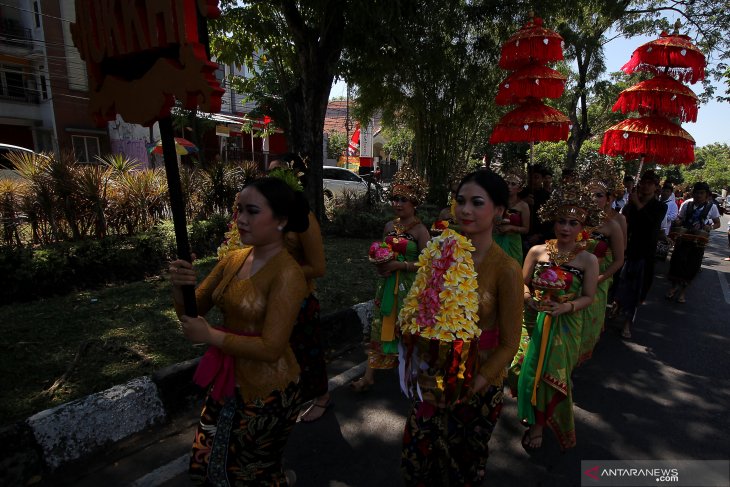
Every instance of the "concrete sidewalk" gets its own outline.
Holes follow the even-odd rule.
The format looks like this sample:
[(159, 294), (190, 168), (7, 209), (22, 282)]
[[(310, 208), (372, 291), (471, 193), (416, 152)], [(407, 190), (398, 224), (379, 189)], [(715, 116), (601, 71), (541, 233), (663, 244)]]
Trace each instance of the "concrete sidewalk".
[[(111, 388), (38, 413), (26, 419), (0, 429), (0, 443), (11, 446), (0, 461), (0, 486), (15, 486), (41, 483), (47, 476), (75, 468), (87, 461), (103, 455), (117, 444), (135, 435), (160, 430), (175, 422), (179, 414), (188, 410), (193, 401), (202, 395), (202, 391), (191, 383), (199, 358), (165, 368), (150, 376), (144, 376)], [(326, 350), (339, 350), (360, 343), (370, 322), (372, 303), (367, 302), (321, 317)]]

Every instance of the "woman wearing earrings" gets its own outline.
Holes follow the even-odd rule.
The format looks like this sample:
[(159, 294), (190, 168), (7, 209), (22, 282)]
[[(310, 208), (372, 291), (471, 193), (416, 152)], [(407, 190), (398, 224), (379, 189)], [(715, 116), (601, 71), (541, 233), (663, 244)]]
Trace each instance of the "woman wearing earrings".
[[(325, 275), (325, 256), (320, 225), (314, 213), (309, 211), (309, 226), (305, 232), (286, 232), (284, 246), (300, 265), (307, 280), (309, 294), (303, 302), (289, 341), (301, 370), (300, 381), (303, 399), (311, 402), (301, 415), (300, 421), (306, 423), (317, 421), (333, 406), (328, 389), (325, 353), (322, 337), (319, 301), (315, 293), (316, 289), (315, 280)], [(281, 178), (297, 191), (304, 191), (308, 177), (308, 166), (298, 154), (286, 154), (269, 163), (269, 176)]]
[(522, 235), (526, 235), (529, 231), (530, 225), (530, 209), (527, 203), (520, 198), (519, 194), (524, 187), (525, 180), (523, 175), (516, 171), (509, 171), (503, 177), (508, 186), (509, 192), (509, 196), (507, 209), (496, 224), (495, 227), (494, 240), (505, 252), (516, 260), (521, 267), (523, 262)]
[(587, 195), (576, 185), (559, 188), (541, 209), (540, 216), (543, 221), (553, 221), (556, 239), (531, 248), (526, 257), (523, 268), (525, 304), (538, 311), (537, 321), (519, 373), (518, 390), (518, 412), (520, 419), (529, 425), (522, 438), (522, 446), (528, 451), (542, 447), (544, 427), (549, 426), (556, 435), (562, 449), (573, 447), (576, 441), (573, 415), (572, 384), (571, 374), (579, 358), (584, 315), (582, 311), (591, 305), (595, 296), (599, 270), (597, 257), (585, 251), (586, 241), (577, 239), (584, 227), (600, 225), (601, 212)]
[[(195, 293), (200, 317), (184, 316), (181, 285), (196, 285), (196, 274), (189, 262), (178, 260), (171, 262), (170, 271), (175, 308), (181, 320), (184, 334), (190, 341), (210, 345), (194, 376), (195, 382), (209, 389), (194, 440), (189, 472), (194, 483), (202, 485), (291, 485), (294, 473), (282, 471), (282, 454), (303, 402), (299, 382), (299, 367), (289, 344), (289, 339), (303, 300), (308, 294), (307, 282), (299, 265), (285, 249), (284, 232), (304, 232), (308, 226), (308, 206), (304, 198), (278, 178), (262, 178), (249, 184), (237, 195), (237, 224), (241, 243), (247, 248), (229, 251), (197, 288)], [(203, 316), (214, 306), (220, 308), (223, 315), (223, 326), (210, 326)]]
[(605, 216), (601, 225), (590, 230), (586, 250), (596, 256), (599, 262), (599, 274), (596, 294), (594, 302), (585, 311), (585, 317), (582, 335), (579, 363), (589, 359), (604, 327), (608, 294), (615, 273), (620, 270), (624, 262), (625, 236), (615, 212), (610, 211), (610, 196), (613, 184), (608, 167), (600, 167), (592, 166), (592, 173), (602, 177), (590, 179), (586, 184), (586, 190), (591, 195), (596, 206), (603, 211)]
[(406, 486), (482, 485), (485, 480), (490, 438), (500, 416), (503, 403), (503, 382), (507, 368), (518, 348), (522, 318), (522, 295), (523, 285), (519, 265), (493, 241), (493, 230), (495, 219), (501, 217), (507, 205), (508, 197), (507, 185), (499, 175), (491, 171), (479, 170), (465, 176), (458, 187), (456, 217), (462, 233), (469, 238), (473, 246), (472, 257), (477, 275), (478, 313), (478, 326), (482, 330), (479, 340), (479, 358), (470, 372), (474, 378), (468, 397), (454, 405), (434, 404), (415, 401), (406, 421), (403, 439), (401, 466)]
[(415, 214), (416, 207), (424, 201), (427, 191), (427, 183), (406, 165), (396, 173), (391, 186), (391, 202), (396, 218), (385, 224), (383, 241), (391, 246), (396, 255), (394, 259), (384, 263), (375, 264), (380, 279), (376, 293), (368, 352), (368, 365), (363, 377), (351, 383), (350, 387), (357, 392), (366, 392), (374, 383), (375, 370), (392, 369), (398, 366), (398, 347), (395, 333), (397, 316), (414, 280), (417, 269), (416, 263), (420, 252), (426, 245), (430, 237), (428, 229)]

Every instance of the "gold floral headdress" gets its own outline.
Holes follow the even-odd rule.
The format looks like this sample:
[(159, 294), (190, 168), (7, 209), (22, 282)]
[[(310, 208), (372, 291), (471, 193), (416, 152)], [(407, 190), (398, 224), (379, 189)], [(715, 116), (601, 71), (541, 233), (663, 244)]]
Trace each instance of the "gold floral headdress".
[(521, 169), (514, 167), (506, 168), (499, 172), (499, 173), (506, 182), (516, 182), (519, 187), (524, 187), (526, 183), (526, 177), (525, 173)]
[(554, 221), (558, 218), (566, 218), (578, 220), (585, 226), (591, 227), (595, 227), (600, 225), (605, 216), (604, 212), (595, 204), (590, 194), (582, 188), (580, 184), (576, 183), (568, 183), (557, 188), (552, 194), (550, 198), (539, 210), (539, 215), (542, 222), (546, 223)]
[(414, 171), (409, 165), (405, 164), (396, 173), (390, 187), (390, 196), (403, 196), (409, 199), (416, 206), (424, 202), (428, 192), (428, 183)]
[(592, 193), (600, 190), (610, 195), (614, 193), (620, 188), (622, 188), (622, 178), (619, 170), (611, 161), (608, 157), (601, 156), (594, 160), (580, 172), (578, 178), (581, 182), (583, 186), (588, 192)]

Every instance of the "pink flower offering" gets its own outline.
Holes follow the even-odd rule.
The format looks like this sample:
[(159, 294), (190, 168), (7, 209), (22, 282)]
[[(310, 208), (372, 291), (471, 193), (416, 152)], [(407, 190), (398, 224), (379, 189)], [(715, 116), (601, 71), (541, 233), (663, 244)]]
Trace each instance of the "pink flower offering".
[(538, 288), (547, 289), (563, 289), (565, 286), (565, 280), (557, 273), (555, 269), (551, 268), (541, 273), (537, 278), (533, 279), (533, 285)]
[(372, 243), (369, 249), (368, 255), (370, 262), (378, 264), (385, 263), (395, 258), (395, 254), (392, 249), (390, 245), (386, 243), (381, 241), (377, 241)]

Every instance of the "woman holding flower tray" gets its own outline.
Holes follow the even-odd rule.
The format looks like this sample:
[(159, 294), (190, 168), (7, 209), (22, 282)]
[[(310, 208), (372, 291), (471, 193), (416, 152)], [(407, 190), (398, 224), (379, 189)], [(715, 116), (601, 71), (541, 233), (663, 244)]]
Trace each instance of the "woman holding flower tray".
[(405, 425), (401, 465), (406, 485), (481, 485), (485, 478), (485, 470), (489, 452), (488, 443), (501, 412), (505, 371), (517, 350), (522, 319), (522, 297), (523, 283), (519, 265), (494, 242), (492, 234), (496, 219), (501, 219), (508, 200), (508, 187), (500, 176), (490, 171), (476, 171), (464, 177), (457, 190), (456, 218), (464, 237), (448, 229), (430, 243), (420, 256), (418, 274), (399, 318), (403, 341), (401, 378), (404, 391), (415, 399)]
[(369, 250), (370, 261), (375, 265), (380, 278), (376, 292), (368, 354), (368, 366), (363, 377), (351, 383), (351, 388), (357, 392), (367, 391), (374, 383), (375, 369), (392, 369), (398, 366), (398, 348), (396, 334), (396, 323), (399, 311), (415, 277), (418, 255), (430, 238), (428, 228), (416, 217), (415, 209), (425, 198), (427, 191), (427, 183), (406, 165), (397, 172), (391, 185), (391, 201), (396, 218), (385, 224), (383, 241), (374, 243)]
[(539, 212), (543, 221), (554, 221), (555, 239), (531, 248), (523, 266), (525, 304), (538, 311), (536, 324), (522, 361), (517, 357), (512, 369), (519, 368), (518, 392), (518, 415), (529, 426), (522, 438), (522, 445), (528, 452), (542, 446), (544, 426), (549, 426), (555, 434), (562, 449), (572, 448), (576, 444), (573, 410), (571, 374), (579, 359), (585, 314), (581, 311), (591, 306), (596, 292), (599, 269), (597, 257), (586, 250), (587, 241), (579, 238), (585, 225), (593, 227), (599, 225), (603, 215), (590, 196), (575, 184), (558, 189)]

